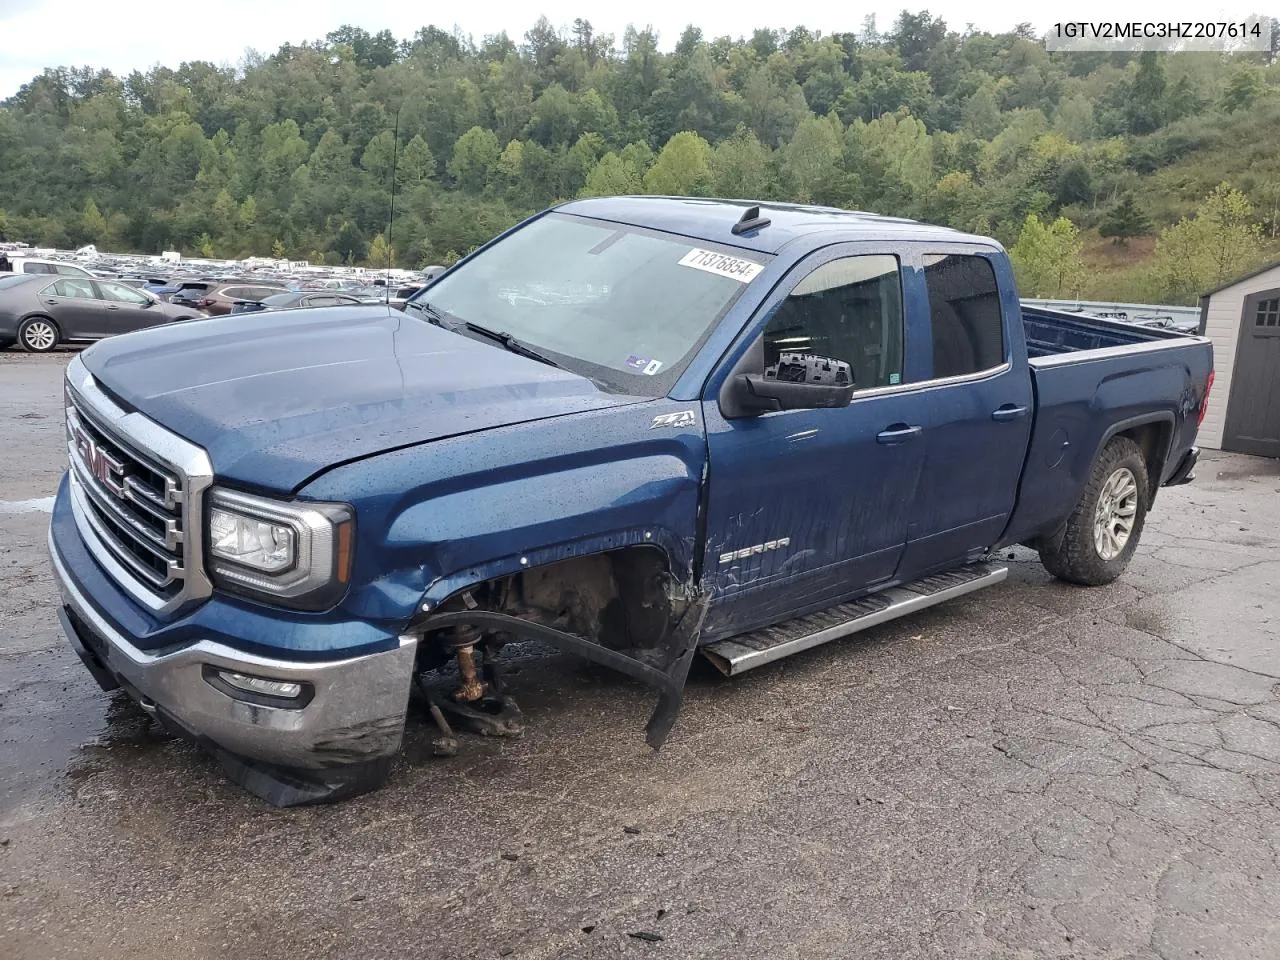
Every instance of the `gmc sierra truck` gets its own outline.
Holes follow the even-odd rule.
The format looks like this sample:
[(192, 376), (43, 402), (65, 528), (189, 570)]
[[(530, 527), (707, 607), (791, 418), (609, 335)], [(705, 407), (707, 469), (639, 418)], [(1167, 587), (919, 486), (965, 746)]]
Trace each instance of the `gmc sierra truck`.
[(503, 645), (537, 640), (638, 678), (658, 693), (647, 741), (656, 749), (673, 729), (691, 659), (701, 653), (729, 676), (1004, 580), (995, 549), (1018, 543), (1035, 549), (1052, 575), (1084, 586), (1109, 583), (1128, 566), (1159, 488), (1190, 480), (1213, 373), (1206, 339), (1020, 306), (1007, 254), (996, 241), (910, 221), (819, 207), (681, 198), (629, 197), (572, 201), (527, 219), (436, 277), (399, 312), (378, 305), (287, 311), (160, 327), (96, 343), (69, 362), (65, 384), (69, 469), (58, 489), (49, 535), (64, 631), (103, 689), (122, 688), (162, 723), (213, 750), (232, 779), (275, 805), (338, 799), (379, 785), (399, 752), (412, 694), (448, 752), (454, 728), (515, 735), (525, 723), (500, 670)]

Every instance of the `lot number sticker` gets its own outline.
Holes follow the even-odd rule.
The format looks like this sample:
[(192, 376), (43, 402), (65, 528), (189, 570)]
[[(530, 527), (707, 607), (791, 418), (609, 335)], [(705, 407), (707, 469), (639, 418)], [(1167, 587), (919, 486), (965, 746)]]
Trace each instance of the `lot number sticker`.
[(699, 249), (692, 249), (679, 261), (680, 265), (719, 275), (747, 284), (763, 269), (762, 265), (749, 260), (738, 258), (717, 252)]

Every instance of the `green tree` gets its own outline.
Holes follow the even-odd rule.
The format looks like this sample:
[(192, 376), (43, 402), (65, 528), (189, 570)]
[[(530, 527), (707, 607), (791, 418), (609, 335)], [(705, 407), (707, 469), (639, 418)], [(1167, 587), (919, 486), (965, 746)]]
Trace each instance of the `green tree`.
[(749, 199), (763, 199), (773, 197), (776, 188), (770, 152), (745, 125), (740, 124), (733, 136), (718, 143), (713, 150), (710, 160), (710, 178), (709, 191), (713, 196)]
[(1140, 54), (1126, 109), (1128, 131), (1134, 134), (1146, 134), (1158, 129), (1164, 122), (1164, 107), (1166, 80), (1161, 54), (1151, 51), (1147, 51)]
[(95, 243), (101, 243), (105, 236), (107, 229), (107, 221), (92, 198), (86, 200), (81, 219), (81, 228), (88, 241)]
[(838, 118), (831, 116), (826, 118), (810, 117), (800, 122), (790, 142), (781, 149), (781, 177), (788, 199), (803, 203), (812, 202), (819, 194), (822, 186), (839, 168), (843, 154), (843, 128)]
[(1246, 65), (1237, 70), (1231, 77), (1223, 94), (1222, 99), (1223, 108), (1229, 112), (1233, 112), (1251, 107), (1264, 90), (1264, 83), (1261, 73), (1257, 68)]
[(1172, 302), (1194, 302), (1198, 295), (1245, 272), (1259, 261), (1262, 255), (1262, 233), (1260, 225), (1253, 221), (1253, 207), (1243, 193), (1224, 182), (1218, 185), (1199, 207), (1194, 218), (1184, 217), (1160, 233), (1156, 243), (1153, 270), (1160, 292)]
[(1068, 218), (1060, 217), (1047, 225), (1035, 214), (1030, 214), (1026, 218), (1017, 242), (1010, 251), (1020, 291), (1024, 295), (1054, 298), (1077, 295), (1084, 276), (1084, 265), (1081, 257), (1082, 246), (1077, 229)]
[(501, 152), (495, 133), (482, 127), (476, 126), (466, 131), (456, 142), (448, 168), (450, 174), (460, 188), (477, 194), (483, 189), (491, 171), (497, 164)]
[(395, 138), (391, 131), (382, 131), (370, 139), (361, 156), (361, 167), (371, 175), (376, 183), (390, 186), (392, 166), (397, 163)]
[(705, 187), (710, 170), (711, 146), (697, 133), (685, 131), (676, 134), (669, 139), (644, 177), (644, 189), (646, 193), (673, 196), (699, 195)]
[(373, 236), (368, 246), (367, 265), (379, 269), (385, 269), (389, 266), (394, 266), (396, 254), (393, 246), (389, 245), (384, 234), (378, 233)]
[(1131, 193), (1126, 193), (1117, 204), (1110, 209), (1099, 226), (1099, 235), (1105, 238), (1111, 238), (1114, 245), (1127, 246), (1129, 239), (1146, 234), (1151, 230), (1151, 224), (1149, 220), (1138, 207)]
[(593, 167), (579, 195), (584, 197), (639, 194), (642, 189), (642, 179), (637, 170), (612, 151), (604, 155)]
[(435, 178), (435, 160), (425, 139), (420, 135), (415, 135), (404, 147), (400, 154), (397, 171), (397, 183), (403, 189), (412, 188)]
[(362, 262), (367, 258), (368, 245), (358, 227), (349, 220), (344, 220), (341, 225), (329, 248), (334, 253), (338, 256), (340, 262), (351, 264)]
[(278, 238), (273, 242), (272, 249), (272, 256), (277, 260), (286, 258), (286, 249), (284, 243)]

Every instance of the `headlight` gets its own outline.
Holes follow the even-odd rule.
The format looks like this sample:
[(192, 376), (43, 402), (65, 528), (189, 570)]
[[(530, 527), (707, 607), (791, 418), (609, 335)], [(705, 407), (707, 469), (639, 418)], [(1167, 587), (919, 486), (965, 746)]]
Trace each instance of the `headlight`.
[(296, 558), (296, 538), (292, 527), (286, 524), (273, 523), (220, 507), (212, 507), (210, 511), (210, 550), (213, 556), (240, 564), (265, 573), (277, 573), (292, 568)]
[(354, 519), (352, 509), (345, 504), (304, 501), (281, 501), (215, 487), (208, 498), (208, 566), (212, 581), (224, 589), (303, 609), (325, 610), (339, 600), (349, 581), (354, 541)]

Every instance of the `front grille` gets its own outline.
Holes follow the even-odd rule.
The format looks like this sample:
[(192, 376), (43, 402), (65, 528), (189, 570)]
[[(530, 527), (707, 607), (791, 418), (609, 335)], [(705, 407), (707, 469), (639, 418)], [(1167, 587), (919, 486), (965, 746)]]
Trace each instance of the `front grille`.
[[(208, 464), (203, 452), (137, 414), (125, 414), (94, 383), (77, 359), (68, 371), (66, 422), (74, 514), (83, 539), (107, 570), (135, 597), (153, 610), (170, 610), (191, 597), (208, 595), (208, 581), (203, 575), (200, 551), (200, 495), (210, 479), (207, 468), (191, 472), (138, 441), (143, 435), (198, 465)], [(73, 383), (73, 373), (80, 373), (81, 383)]]

